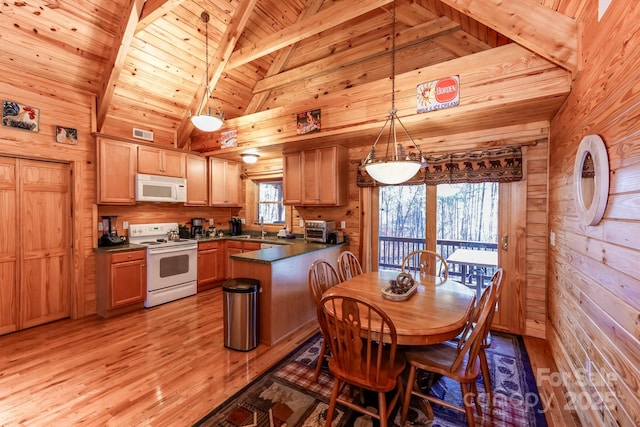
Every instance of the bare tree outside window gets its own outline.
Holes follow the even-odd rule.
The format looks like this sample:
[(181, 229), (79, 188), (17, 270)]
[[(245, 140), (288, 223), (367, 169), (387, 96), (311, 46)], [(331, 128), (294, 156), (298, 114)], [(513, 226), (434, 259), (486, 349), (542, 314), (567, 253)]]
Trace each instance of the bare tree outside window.
[(258, 222), (262, 218), (265, 224), (285, 224), (285, 209), (283, 203), (283, 184), (281, 180), (277, 181), (263, 181), (258, 183), (257, 218)]

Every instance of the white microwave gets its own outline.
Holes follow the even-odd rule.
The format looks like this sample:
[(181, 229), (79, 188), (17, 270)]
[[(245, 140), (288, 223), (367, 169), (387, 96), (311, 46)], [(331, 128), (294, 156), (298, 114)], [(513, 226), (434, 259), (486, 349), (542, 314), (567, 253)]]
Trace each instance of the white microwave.
[(136, 201), (163, 202), (186, 202), (186, 179), (180, 178), (143, 174), (136, 174)]

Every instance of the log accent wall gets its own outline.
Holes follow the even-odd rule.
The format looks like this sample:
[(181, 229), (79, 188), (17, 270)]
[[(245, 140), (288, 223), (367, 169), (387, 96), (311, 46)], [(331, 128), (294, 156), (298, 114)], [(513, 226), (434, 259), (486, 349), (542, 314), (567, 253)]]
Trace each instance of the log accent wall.
[[(585, 426), (615, 425), (626, 426), (640, 426), (640, 326), (640, 282), (638, 276), (640, 261), (640, 209), (640, 108), (638, 103), (640, 87), (640, 56), (638, 48), (640, 29), (640, 3), (631, 1), (613, 1), (599, 23), (596, 2), (585, 2), (586, 6), (577, 16), (581, 29), (582, 69), (575, 79), (571, 95), (551, 124), (549, 176), (549, 229), (556, 234), (555, 246), (550, 247), (548, 305), (550, 326), (548, 335), (556, 362), (560, 370), (557, 377), (568, 392), (568, 400)], [(609, 197), (603, 220), (597, 226), (584, 226), (578, 220), (575, 204), (574, 158), (580, 140), (587, 134), (599, 134), (604, 141), (608, 152), (610, 172)]]

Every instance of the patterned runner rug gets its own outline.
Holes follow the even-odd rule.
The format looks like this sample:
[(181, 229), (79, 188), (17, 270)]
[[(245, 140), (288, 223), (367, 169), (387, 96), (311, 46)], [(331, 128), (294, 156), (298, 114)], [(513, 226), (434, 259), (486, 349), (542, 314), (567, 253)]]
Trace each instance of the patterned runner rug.
[[(317, 427), (324, 426), (333, 379), (325, 366), (317, 383), (312, 381), (322, 338), (319, 334), (310, 339), (271, 369), (202, 418), (195, 426), (212, 426), (237, 427), (243, 426), (264, 427)], [(483, 397), (484, 385), (480, 376), (477, 385), (484, 415), (474, 417), (478, 426), (513, 427), (520, 426), (545, 427), (546, 423), (535, 381), (522, 339), (513, 335), (492, 333), (492, 347), (487, 351), (494, 390), (493, 410)], [(467, 425), (463, 414), (437, 405), (432, 405), (436, 420), (428, 421), (414, 396), (409, 413), (409, 425), (416, 426), (446, 427)], [(376, 420), (345, 407), (338, 407), (338, 412), (332, 425), (336, 427), (366, 427), (379, 425)], [(462, 401), (459, 384), (442, 377), (431, 389), (432, 394), (460, 406)], [(394, 426), (400, 426), (400, 414), (398, 409), (391, 417)], [(372, 402), (376, 402), (376, 396), (370, 396)]]

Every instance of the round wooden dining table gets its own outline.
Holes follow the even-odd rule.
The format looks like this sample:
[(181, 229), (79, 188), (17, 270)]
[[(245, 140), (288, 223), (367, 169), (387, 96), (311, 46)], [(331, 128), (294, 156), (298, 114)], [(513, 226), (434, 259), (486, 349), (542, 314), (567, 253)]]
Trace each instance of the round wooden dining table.
[(368, 272), (345, 281), (327, 290), (325, 294), (355, 297), (359, 299), (364, 299), (375, 304), (387, 313), (396, 328), (397, 334), (397, 344), (402, 345), (422, 345), (440, 343), (454, 338), (461, 332), (467, 320), (474, 303), (474, 291), (458, 282), (450, 279), (445, 280), (432, 276), (414, 275), (414, 280), (419, 280), (420, 284), (412, 295), (403, 301), (395, 301), (383, 296), (382, 289), (389, 285), (389, 281), (396, 278), (398, 271), (383, 270), (376, 272)]

